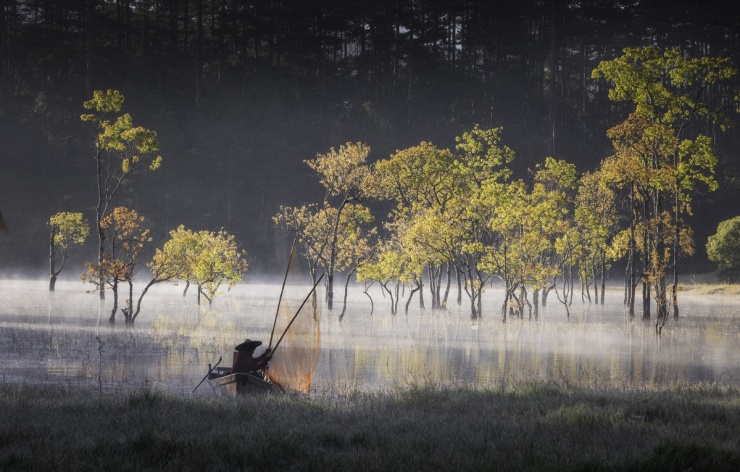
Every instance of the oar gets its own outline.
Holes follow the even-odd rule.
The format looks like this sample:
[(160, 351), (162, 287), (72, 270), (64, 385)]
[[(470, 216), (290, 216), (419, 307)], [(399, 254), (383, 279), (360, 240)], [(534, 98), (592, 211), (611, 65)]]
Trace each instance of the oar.
[(273, 353), (277, 348), (290, 327), (293, 323), (312, 294), (315, 290), (317, 286), (322, 279), (324, 275), (323, 273), (315, 283), (310, 291), (300, 306), (283, 333), (273, 349), (272, 348)]
[(220, 357), (217, 363), (211, 369), (209, 364), (209, 371), (199, 383), (193, 390), (191, 393), (194, 393), (197, 389), (206, 379), (217, 366), (221, 363), (222, 359), (222, 357)]
[(290, 268), (295, 249), (295, 245), (296, 239), (294, 238), (290, 253), (285, 275), (278, 301), (274, 321), (270, 338), (268, 345), (268, 350), (272, 345), (272, 343), (274, 332), (276, 325), (280, 306), (284, 291), (285, 286)]

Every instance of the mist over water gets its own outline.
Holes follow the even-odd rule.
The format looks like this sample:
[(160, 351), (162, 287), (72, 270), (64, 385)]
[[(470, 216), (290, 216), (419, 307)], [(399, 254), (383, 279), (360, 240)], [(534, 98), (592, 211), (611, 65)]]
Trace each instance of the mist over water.
[[(733, 298), (683, 296), (680, 300), (682, 316), (677, 322), (670, 318), (660, 337), (655, 336), (655, 321), (630, 320), (623, 312), (621, 290), (607, 291), (607, 306), (572, 304), (570, 320), (553, 296), (537, 320), (510, 318), (505, 325), (500, 320), (501, 292), (492, 289), (484, 294), (483, 319), (472, 323), (465, 302), (461, 308), (454, 304), (447, 310), (420, 310), (417, 298), (412, 301), (409, 314), (392, 315), (379, 289), (370, 291), (376, 305), (371, 316), (368, 298), (356, 286), (351, 292), (343, 323), (337, 321), (342, 306), (321, 316), (321, 346), (318, 364), (312, 380), (311, 391), (321, 392), (353, 388), (374, 390), (412, 383), (486, 386), (518, 381), (551, 379), (584, 385), (638, 388), (711, 380), (740, 386), (740, 304)], [(81, 282), (58, 282), (56, 293), (48, 294), (46, 281), (4, 280), (0, 286), (0, 381), (8, 383), (55, 383), (76, 387), (99, 387), (105, 391), (122, 391), (149, 388), (188, 394), (206, 373), (207, 365), (223, 358), (222, 365), (230, 364), (233, 347), (247, 337), (268, 342), (281, 285), (244, 283), (217, 297), (212, 306), (197, 306), (193, 287), (183, 299), (181, 286), (155, 286), (143, 301), (142, 313), (133, 328), (124, 327), (122, 318), (115, 326), (108, 325), (110, 299), (100, 309), (97, 294), (87, 294)], [(208, 396), (209, 388), (204, 384), (197, 393)]]

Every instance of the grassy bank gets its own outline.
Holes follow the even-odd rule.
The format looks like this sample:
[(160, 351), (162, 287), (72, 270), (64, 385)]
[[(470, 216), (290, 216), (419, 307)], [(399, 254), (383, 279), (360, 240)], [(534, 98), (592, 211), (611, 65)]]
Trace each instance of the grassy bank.
[(709, 284), (698, 283), (694, 284), (688, 284), (680, 286), (682, 292), (689, 295), (716, 295), (735, 296), (740, 295), (740, 284), (725, 284), (717, 283)]
[(76, 392), (54, 387), (0, 385), (0, 470), (27, 470), (397, 470), (740, 470), (740, 390), (709, 385), (635, 391), (581, 389), (560, 385), (531, 383), (486, 390), (425, 387), (411, 387), (380, 393), (350, 392), (311, 398), (276, 395), (230, 399), (170, 396), (145, 391), (131, 395), (99, 395), (95, 392)]
[(679, 286), (680, 291), (688, 295), (709, 295), (732, 296), (740, 295), (740, 284), (734, 284), (724, 283), (719, 280), (715, 273), (706, 273), (702, 274), (690, 274), (682, 277)]

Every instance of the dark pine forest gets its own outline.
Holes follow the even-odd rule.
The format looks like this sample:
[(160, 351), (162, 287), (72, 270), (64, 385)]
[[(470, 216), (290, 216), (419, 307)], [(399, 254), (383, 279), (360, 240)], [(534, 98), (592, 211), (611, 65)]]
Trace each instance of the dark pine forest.
[[(127, 98), (123, 108), (140, 124), (159, 133), (163, 168), (130, 181), (116, 197), (116, 203), (135, 208), (150, 223), (155, 245), (161, 245), (170, 230), (181, 224), (196, 230), (224, 228), (236, 236), (249, 255), (251, 273), (279, 273), (291, 240), (270, 220), (280, 206), (321, 200), (324, 191), (304, 161), (349, 141), (362, 141), (371, 147), (370, 161), (387, 158), (394, 151), (429, 140), (441, 147), (454, 146), (453, 138), (474, 126), (503, 127), (502, 141), (516, 152), (513, 171), (521, 177), (548, 155), (575, 163), (579, 171), (592, 170), (613, 151), (604, 132), (627, 116), (628, 106), (607, 100), (608, 83), (590, 76), (599, 62), (620, 56), (624, 47), (678, 47), (688, 56), (723, 56), (740, 66), (740, 1), (479, 0), (0, 0), (0, 210), (8, 230), (0, 240), (0, 274), (25, 269), (41, 276), (47, 269), (49, 216), (59, 211), (81, 211), (92, 223), (96, 198), (95, 169), (91, 154), (92, 131), (79, 118), (93, 90), (118, 89)], [(703, 246), (720, 221), (737, 215), (740, 127), (722, 133), (708, 123), (695, 123), (696, 131), (713, 137), (720, 162), (717, 171), (720, 189), (697, 200), (693, 218), (698, 253), (691, 261), (694, 271), (711, 271)], [(92, 237), (84, 247), (73, 250), (69, 275), (96, 256)]]

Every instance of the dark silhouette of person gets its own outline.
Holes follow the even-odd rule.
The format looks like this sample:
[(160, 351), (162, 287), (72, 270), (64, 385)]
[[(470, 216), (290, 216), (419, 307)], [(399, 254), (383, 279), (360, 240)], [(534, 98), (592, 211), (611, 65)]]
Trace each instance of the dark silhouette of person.
[(253, 341), (247, 338), (244, 342), (235, 347), (235, 353), (232, 368), (232, 373), (247, 373), (262, 377), (260, 372), (267, 368), (269, 360), (272, 358), (270, 348), (259, 356), (253, 357), (253, 351), (263, 343), (260, 341)]

